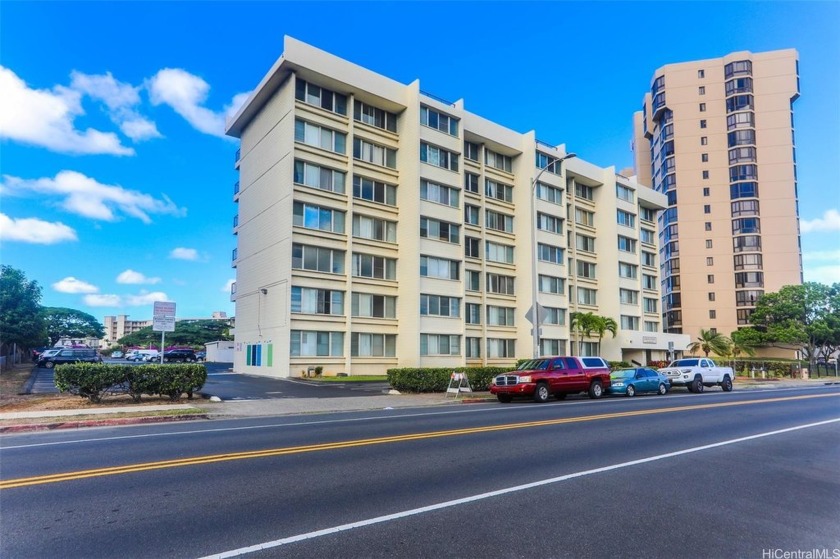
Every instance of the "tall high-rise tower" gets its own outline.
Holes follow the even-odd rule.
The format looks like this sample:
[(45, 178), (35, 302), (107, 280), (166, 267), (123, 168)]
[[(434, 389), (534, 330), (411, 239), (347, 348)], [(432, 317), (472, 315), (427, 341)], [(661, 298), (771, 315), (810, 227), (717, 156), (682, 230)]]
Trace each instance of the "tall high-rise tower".
[(757, 296), (779, 290), (782, 286), (802, 283), (793, 105), (799, 94), (798, 53), (790, 49), (762, 53), (736, 52), (721, 58), (666, 65), (654, 72), (651, 90), (644, 95), (643, 110), (634, 115), (634, 160), (639, 181), (668, 196), (668, 209), (659, 215), (663, 327), (665, 332), (689, 334), (695, 340), (701, 329), (713, 329), (725, 335), (748, 324)]

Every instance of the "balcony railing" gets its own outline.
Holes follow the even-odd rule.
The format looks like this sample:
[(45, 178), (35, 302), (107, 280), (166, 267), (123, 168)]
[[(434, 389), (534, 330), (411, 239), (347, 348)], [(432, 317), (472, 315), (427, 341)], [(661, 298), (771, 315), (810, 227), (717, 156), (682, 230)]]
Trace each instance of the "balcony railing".
[(240, 190), (240, 182), (238, 181), (236, 181), (234, 185), (234, 195), (235, 195), (239, 194)]

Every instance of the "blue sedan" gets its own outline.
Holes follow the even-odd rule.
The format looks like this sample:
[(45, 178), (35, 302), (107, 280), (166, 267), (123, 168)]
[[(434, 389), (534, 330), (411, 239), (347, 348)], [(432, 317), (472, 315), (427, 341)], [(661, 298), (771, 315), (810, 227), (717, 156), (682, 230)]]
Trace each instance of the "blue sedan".
[(640, 368), (630, 368), (617, 370), (611, 373), (611, 383), (610, 392), (613, 394), (624, 394), (629, 397), (633, 397), (636, 393), (651, 392), (656, 392), (661, 395), (665, 395), (670, 388), (670, 382), (667, 377), (650, 368), (642, 367)]

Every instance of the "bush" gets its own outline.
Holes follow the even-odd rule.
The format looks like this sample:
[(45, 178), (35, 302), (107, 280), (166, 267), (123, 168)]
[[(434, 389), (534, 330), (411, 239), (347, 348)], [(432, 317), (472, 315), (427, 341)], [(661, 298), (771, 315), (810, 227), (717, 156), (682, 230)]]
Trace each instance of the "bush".
[(627, 368), (631, 367), (631, 364), (625, 361), (609, 361), (608, 364), (611, 371), (614, 371), (618, 369)]
[(450, 368), (408, 368), (388, 369), (387, 376), (391, 387), (402, 392), (428, 393), (435, 392), (445, 392), (449, 386), (452, 373), (466, 373), (471, 387), (475, 391), (488, 391), (492, 378), (499, 374), (511, 371), (514, 367), (460, 367)]
[(172, 400), (177, 402), (185, 392), (192, 399), (193, 392), (203, 387), (207, 377), (206, 367), (202, 364), (133, 365), (80, 363), (62, 365), (55, 367), (55, 386), (62, 392), (69, 392), (87, 398), (94, 403), (100, 402), (103, 395), (112, 392), (128, 393), (134, 402), (140, 402), (142, 394), (167, 396)]

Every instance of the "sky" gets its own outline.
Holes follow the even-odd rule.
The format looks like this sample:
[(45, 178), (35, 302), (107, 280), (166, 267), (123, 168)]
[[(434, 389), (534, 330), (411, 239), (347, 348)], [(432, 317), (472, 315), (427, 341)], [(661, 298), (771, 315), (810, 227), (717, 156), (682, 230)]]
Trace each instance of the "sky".
[(101, 320), (107, 315), (128, 314), (132, 320), (150, 319), (155, 300), (175, 301), (179, 318), (208, 318), (215, 310), (235, 314), (228, 289), (236, 274), (232, 266), (236, 141), (224, 136), (224, 124), (280, 56), (286, 34), (407, 85), (418, 78), (422, 90), (448, 100), (464, 99), (466, 110), (519, 132), (535, 130), (537, 137), (602, 167), (632, 168), (632, 114), (639, 110), (655, 70), (666, 64), (721, 57), (731, 52), (797, 48), (800, 60), (801, 96), (794, 105), (804, 273), (806, 281), (840, 282), (840, 32), (840, 2), (367, 2), (0, 2), (0, 263), (18, 268), (43, 287), (42, 305), (79, 309)]

